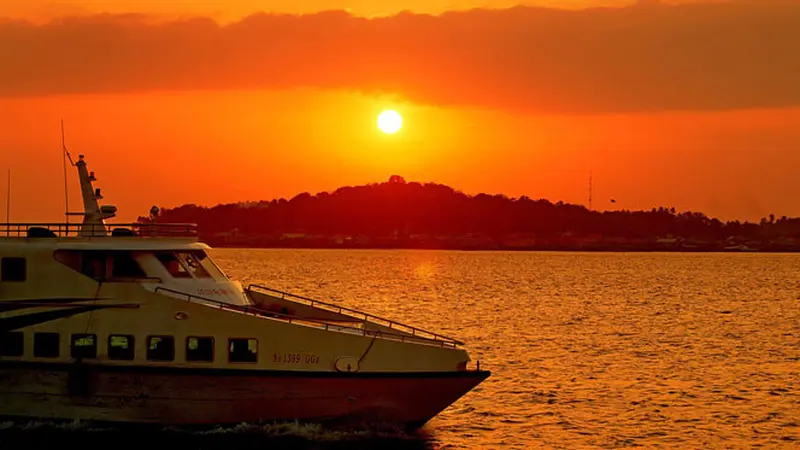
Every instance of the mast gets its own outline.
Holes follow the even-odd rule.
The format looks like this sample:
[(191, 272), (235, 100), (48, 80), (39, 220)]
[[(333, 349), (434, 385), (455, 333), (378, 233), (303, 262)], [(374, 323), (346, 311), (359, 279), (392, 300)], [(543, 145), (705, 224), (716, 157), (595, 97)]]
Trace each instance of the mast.
[(590, 211), (594, 208), (592, 208), (593, 196), (593, 186), (592, 171), (590, 171), (589, 178), (589, 198), (588, 196), (589, 209)]
[[(105, 226), (105, 219), (114, 218), (116, 213), (117, 207), (110, 205), (106, 205), (100, 206), (97, 201), (103, 198), (99, 188), (95, 189), (92, 184), (96, 179), (93, 172), (89, 172), (83, 155), (79, 155), (78, 161), (74, 162), (65, 144), (63, 118), (61, 122), (62, 140), (62, 148), (64, 159), (65, 191), (65, 196), (67, 223), (69, 223), (68, 216), (73, 215), (84, 216), (80, 232), (80, 236), (107, 236), (107, 230)], [(70, 164), (76, 167), (78, 172), (84, 210), (82, 213), (74, 212), (69, 212), (68, 201), (67, 181), (66, 162), (68, 158)]]
[(84, 209), (84, 218), (81, 233), (82, 236), (106, 236), (105, 219), (114, 218), (117, 208), (109, 205), (100, 206), (97, 201), (103, 198), (99, 188), (95, 189), (92, 182), (96, 180), (93, 172), (89, 172), (83, 155), (79, 155), (79, 160), (74, 164), (77, 168), (79, 176)]
[(6, 220), (7, 230), (10, 223), (10, 203), (11, 181), (11, 171), (12, 170), (8, 169), (7, 182), (7, 191), (6, 214)]
[(61, 123), (61, 136), (62, 150), (63, 164), (64, 178), (65, 200), (65, 215), (66, 223), (69, 224), (69, 200), (68, 189), (67, 166), (67, 158), (69, 158), (70, 165), (75, 166), (65, 144), (64, 122), (62, 118)]

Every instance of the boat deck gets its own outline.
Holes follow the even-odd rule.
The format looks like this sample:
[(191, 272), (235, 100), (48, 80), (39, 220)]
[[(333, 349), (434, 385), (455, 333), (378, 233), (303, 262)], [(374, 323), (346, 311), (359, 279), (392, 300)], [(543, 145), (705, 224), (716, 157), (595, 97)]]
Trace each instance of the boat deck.
[(455, 339), (398, 322), (355, 310), (257, 285), (249, 285), (246, 291), (259, 290), (281, 295), (281, 299), (290, 299), (315, 309), (334, 313), (339, 315), (342, 320), (319, 319), (271, 311), (251, 305), (246, 306), (236, 305), (175, 290), (161, 287), (156, 287), (155, 291), (183, 299), (190, 302), (204, 304), (220, 309), (238, 313), (247, 314), (271, 320), (277, 320), (324, 329), (324, 330), (398, 341), (453, 348), (458, 348), (464, 343)]

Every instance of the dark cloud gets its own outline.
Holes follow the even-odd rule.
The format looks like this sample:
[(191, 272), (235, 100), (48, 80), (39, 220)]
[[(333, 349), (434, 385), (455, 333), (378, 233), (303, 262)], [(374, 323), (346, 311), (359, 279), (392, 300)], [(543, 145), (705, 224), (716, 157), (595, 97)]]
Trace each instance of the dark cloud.
[(386, 18), (365, 19), (337, 11), (300, 16), (259, 14), (225, 26), (201, 18), (157, 24), (137, 15), (103, 15), (66, 19), (39, 26), (15, 21), (0, 22), (0, 96), (35, 96), (56, 94), (188, 89), (232, 89), (314, 87), (397, 92), (417, 102), (440, 105), (466, 105), (535, 113), (590, 113), (800, 106), (800, 5), (797, 1), (743, 2), (739, 3), (591, 9), (575, 11), (522, 7), (500, 10), (476, 10), (431, 16), (405, 13)]

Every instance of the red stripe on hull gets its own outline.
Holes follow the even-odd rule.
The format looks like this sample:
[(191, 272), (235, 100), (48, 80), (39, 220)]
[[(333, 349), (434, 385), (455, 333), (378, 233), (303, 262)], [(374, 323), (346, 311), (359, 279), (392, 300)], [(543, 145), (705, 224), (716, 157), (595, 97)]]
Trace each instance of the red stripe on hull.
[(137, 373), (133, 371), (106, 371), (96, 367), (89, 371), (77, 374), (63, 369), (0, 369), (0, 415), (57, 419), (185, 425), (205, 425), (284, 420), (319, 421), (352, 418), (366, 418), (377, 422), (421, 425), (447, 407), (488, 377), (489, 372), (457, 372), (450, 374), (383, 374), (373, 377), (363, 374), (340, 374), (336, 376), (315, 376), (286, 372), (271, 376), (189, 373)]

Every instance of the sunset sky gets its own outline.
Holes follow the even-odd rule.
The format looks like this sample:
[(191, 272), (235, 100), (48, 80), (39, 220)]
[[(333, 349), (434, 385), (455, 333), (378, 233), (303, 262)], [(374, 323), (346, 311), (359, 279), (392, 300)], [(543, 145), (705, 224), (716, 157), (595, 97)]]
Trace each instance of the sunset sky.
[[(205, 205), (286, 197), (387, 180), (394, 173), (414, 181), (443, 183), (470, 194), (485, 192), (587, 204), (589, 173), (593, 173), (595, 209), (647, 209), (661, 205), (702, 212), (723, 219), (756, 220), (771, 213), (800, 217), (800, 0), (639, 1), (537, 0), (522, 2), (491, 0), (171, 0), (25, 0), (0, 4), (0, 191), (5, 219), (6, 169), (12, 172), (11, 221), (57, 221), (63, 218), (64, 202), (59, 120), (65, 120), (67, 145), (75, 156), (84, 154), (108, 203), (120, 207), (119, 220), (133, 220), (154, 205), (172, 207), (187, 203)], [(383, 109), (397, 109), (405, 125), (398, 134), (385, 135), (375, 127), (376, 117)], [(80, 208), (75, 172), (69, 169), (71, 209)]]

